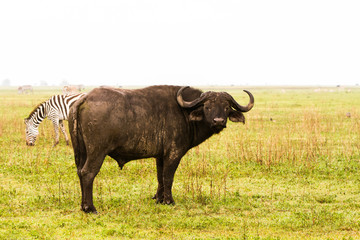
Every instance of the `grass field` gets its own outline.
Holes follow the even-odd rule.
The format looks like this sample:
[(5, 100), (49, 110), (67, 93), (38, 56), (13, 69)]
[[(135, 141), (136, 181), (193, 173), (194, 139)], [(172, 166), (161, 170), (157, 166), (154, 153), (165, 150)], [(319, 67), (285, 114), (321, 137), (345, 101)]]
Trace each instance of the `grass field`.
[[(35, 89), (34, 94), (18, 95), (15, 89), (0, 89), (0, 181), (0, 239), (120, 239), (124, 238), (145, 239), (360, 239), (360, 88), (249, 88), (255, 98), (255, 107), (245, 115), (246, 125), (229, 123), (227, 129), (190, 151), (182, 160), (176, 174), (173, 189), (176, 206), (157, 205), (152, 199), (157, 187), (155, 159), (148, 159), (129, 162), (121, 171), (114, 160), (107, 158), (94, 184), (94, 199), (99, 215), (85, 214), (80, 210), (81, 193), (71, 146), (66, 146), (62, 134), (59, 146), (53, 147), (53, 125), (46, 119), (39, 127), (40, 134), (34, 147), (26, 147), (25, 142), (25, 127), (23, 120), (37, 104), (60, 91), (48, 89)], [(241, 104), (248, 103), (248, 96), (239, 88), (224, 88)]]

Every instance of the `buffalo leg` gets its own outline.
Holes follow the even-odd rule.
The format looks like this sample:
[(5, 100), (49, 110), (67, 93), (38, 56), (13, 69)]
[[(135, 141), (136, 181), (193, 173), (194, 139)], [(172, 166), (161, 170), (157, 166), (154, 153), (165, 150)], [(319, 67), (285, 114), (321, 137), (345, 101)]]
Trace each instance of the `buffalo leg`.
[(153, 198), (154, 199), (156, 199), (156, 203), (163, 203), (164, 197), (164, 191), (163, 174), (163, 167), (164, 163), (163, 162), (163, 158), (160, 158), (160, 157), (156, 159), (157, 173), (158, 187), (157, 192)]
[(81, 210), (83, 210), (84, 200), (85, 199), (83, 185), (82, 177), (81, 173), (81, 169), (79, 166), (77, 172), (80, 182), (81, 192), (82, 195), (81, 200), (82, 201), (81, 204)]
[(101, 167), (105, 157), (101, 155), (101, 157), (94, 158), (92, 157), (88, 157), (84, 165), (80, 171), (78, 171), (81, 186), (82, 194), (82, 201), (81, 208), (84, 212), (89, 213), (97, 213), (95, 206), (93, 204), (93, 185), (94, 179), (98, 173)]
[(171, 204), (175, 204), (175, 203), (172, 196), (172, 187), (175, 173), (178, 166), (180, 162), (182, 155), (180, 156), (174, 157), (172, 158), (164, 159), (163, 176), (164, 194), (163, 203), (166, 204), (170, 205)]

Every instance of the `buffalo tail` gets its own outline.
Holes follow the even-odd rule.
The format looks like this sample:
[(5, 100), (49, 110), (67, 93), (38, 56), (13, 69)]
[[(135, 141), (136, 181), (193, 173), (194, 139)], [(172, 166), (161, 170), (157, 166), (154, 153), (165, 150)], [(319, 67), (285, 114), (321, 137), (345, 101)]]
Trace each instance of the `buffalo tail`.
[(71, 107), (70, 109), (68, 121), (69, 123), (69, 129), (74, 152), (75, 160), (76, 165), (78, 169), (81, 169), (85, 163), (87, 156), (85, 144), (82, 135), (80, 115), (80, 111), (79, 109), (84, 102), (85, 102), (87, 98), (87, 94), (74, 103)]

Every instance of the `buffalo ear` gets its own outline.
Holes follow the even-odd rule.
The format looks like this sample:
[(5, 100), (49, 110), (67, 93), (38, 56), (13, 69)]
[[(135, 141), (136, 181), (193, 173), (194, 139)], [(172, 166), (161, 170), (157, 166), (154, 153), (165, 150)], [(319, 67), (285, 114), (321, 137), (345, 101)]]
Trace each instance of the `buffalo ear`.
[(203, 120), (203, 112), (201, 108), (196, 110), (195, 110), (190, 113), (190, 121), (199, 121)]
[(245, 118), (242, 112), (238, 111), (231, 111), (229, 115), (229, 120), (233, 122), (241, 122), (245, 124)]

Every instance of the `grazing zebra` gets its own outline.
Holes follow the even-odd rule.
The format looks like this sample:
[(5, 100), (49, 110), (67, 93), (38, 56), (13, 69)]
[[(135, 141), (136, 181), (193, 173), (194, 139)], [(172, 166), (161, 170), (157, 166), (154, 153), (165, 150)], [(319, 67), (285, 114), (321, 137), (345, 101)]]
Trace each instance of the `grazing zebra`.
[(41, 103), (32, 111), (28, 117), (24, 119), (26, 126), (26, 144), (30, 146), (34, 146), (37, 137), (39, 133), (38, 128), (39, 125), (46, 117), (53, 122), (55, 133), (55, 147), (59, 142), (59, 125), (63, 134), (64, 134), (67, 145), (69, 144), (69, 139), (67, 135), (63, 124), (63, 120), (67, 120), (70, 106), (78, 99), (85, 95), (85, 93), (78, 93), (80, 94), (62, 95), (55, 95), (46, 101)]
[(68, 86), (64, 86), (63, 89), (63, 94), (75, 94), (81, 92), (83, 89), (84, 91), (84, 85), (66, 85)]
[(24, 86), (19, 86), (18, 89), (18, 94), (29, 93), (31, 92), (32, 94), (33, 90), (33, 87), (30, 85), (22, 85)]

